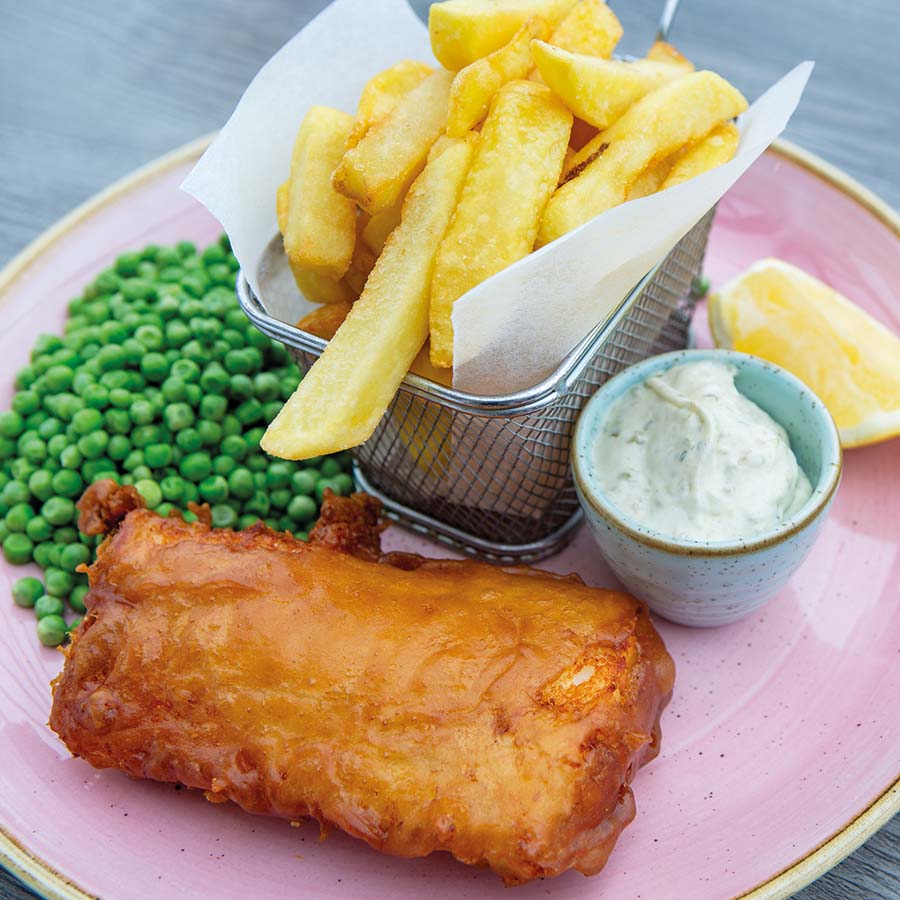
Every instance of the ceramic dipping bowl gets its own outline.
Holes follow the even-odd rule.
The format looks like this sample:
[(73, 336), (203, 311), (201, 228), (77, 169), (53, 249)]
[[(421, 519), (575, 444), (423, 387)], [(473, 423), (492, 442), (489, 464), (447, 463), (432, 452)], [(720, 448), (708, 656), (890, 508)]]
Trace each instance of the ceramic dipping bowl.
[[(671, 621), (692, 626), (717, 626), (736, 621), (762, 606), (779, 591), (808, 554), (830, 507), (841, 477), (842, 455), (837, 430), (824, 404), (804, 383), (780, 367), (754, 356), (727, 350), (687, 350), (651, 357), (625, 370), (605, 383), (583, 409), (574, 431), (572, 461), (575, 484), (587, 522), (601, 552), (622, 583), (655, 612)], [(734, 382), (738, 391), (761, 408), (787, 431), (793, 452), (814, 489), (805, 505), (776, 529), (743, 539), (720, 542), (678, 539), (646, 528), (607, 500), (599, 483), (595, 447), (600, 430), (612, 404), (636, 384), (675, 365), (702, 360), (713, 360), (733, 365), (738, 371)]]

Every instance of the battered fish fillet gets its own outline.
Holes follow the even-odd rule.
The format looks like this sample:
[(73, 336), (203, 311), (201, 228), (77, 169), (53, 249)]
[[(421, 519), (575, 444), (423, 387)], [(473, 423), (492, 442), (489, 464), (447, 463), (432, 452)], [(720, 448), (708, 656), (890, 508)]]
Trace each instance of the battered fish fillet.
[(642, 604), (625, 594), (585, 587), (576, 577), (560, 578), (532, 569), (503, 569), (472, 561), (437, 561), (404, 554), (379, 555), (378, 503), (364, 495), (329, 499), (308, 544), (260, 526), (238, 533), (160, 516), (140, 508), (137, 493), (100, 482), (81, 500), (82, 523), (119, 529), (102, 544), (89, 576), (88, 612), (55, 685), (50, 725), (73, 753), (95, 766), (202, 789), (210, 800), (233, 800), (246, 810), (295, 820), (306, 816), (341, 829), (386, 853), (413, 858), (443, 849), (467, 864), (487, 864), (510, 885), (575, 869), (590, 876), (602, 868), (620, 832), (635, 816), (630, 782), (637, 768), (659, 752), (659, 716), (673, 689), (674, 665)]

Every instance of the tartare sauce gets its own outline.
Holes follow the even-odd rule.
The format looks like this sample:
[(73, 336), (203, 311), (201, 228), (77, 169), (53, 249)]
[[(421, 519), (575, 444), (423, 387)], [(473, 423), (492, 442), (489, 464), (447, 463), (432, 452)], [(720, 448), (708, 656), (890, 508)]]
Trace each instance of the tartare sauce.
[(722, 541), (750, 538), (779, 526), (804, 504), (813, 491), (791, 448), (786, 431), (757, 405), (739, 393), (734, 384), (736, 368), (723, 363), (706, 360), (678, 365), (630, 389), (614, 403), (601, 427), (594, 458), (600, 484), (609, 499), (640, 525), (676, 539)]

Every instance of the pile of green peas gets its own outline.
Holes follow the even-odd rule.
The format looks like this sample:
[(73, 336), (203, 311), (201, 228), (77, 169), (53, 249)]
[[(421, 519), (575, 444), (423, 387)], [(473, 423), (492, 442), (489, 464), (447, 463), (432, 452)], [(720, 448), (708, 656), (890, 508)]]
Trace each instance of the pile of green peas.
[(240, 309), (234, 291), (237, 263), (225, 235), (199, 252), (189, 240), (170, 247), (153, 245), (123, 254), (70, 302), (63, 336), (40, 334), (27, 365), (17, 373), (11, 410), (0, 413), (0, 545), (8, 563), (36, 563), (44, 571), (44, 580), (29, 576), (14, 582), (13, 601), (36, 612), (38, 637), (47, 647), (62, 644), (81, 619), (66, 621), (66, 606), (79, 617), (84, 613), (88, 579), (77, 568), (91, 562), (98, 540), (78, 532), (75, 502), (89, 484), (108, 477), (135, 486), (149, 507), (164, 516), (177, 509), (189, 522), (196, 517), (186, 509), (189, 502), (210, 504), (213, 527), (243, 529), (261, 520), (274, 529), (305, 539), (318, 513), (326, 487), (343, 496), (353, 491), (349, 454), (343, 453), (297, 463), (269, 458), (258, 446), (265, 429), (297, 386), (301, 374), (284, 347), (256, 330)]

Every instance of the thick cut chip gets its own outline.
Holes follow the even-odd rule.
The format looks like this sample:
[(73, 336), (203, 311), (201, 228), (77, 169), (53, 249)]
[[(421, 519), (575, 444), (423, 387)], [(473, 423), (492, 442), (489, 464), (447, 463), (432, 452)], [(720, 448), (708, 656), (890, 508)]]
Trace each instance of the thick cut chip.
[(665, 158), (652, 164), (634, 180), (627, 190), (626, 200), (630, 201), (648, 196), (660, 190), (673, 165), (672, 158)]
[(435, 158), (412, 185), (404, 205), (401, 223), (389, 238), (360, 296), (320, 357), (266, 431), (260, 445), (266, 452), (282, 458), (301, 459), (354, 447), (371, 436), (428, 335), (428, 297), (436, 252), (455, 208), (472, 158), (476, 139), (473, 135)]
[(643, 60), (632, 63), (584, 55), (563, 50), (536, 39), (532, 44), (532, 50), (538, 70), (543, 80), (576, 116), (599, 129), (605, 129), (615, 121), (636, 101), (665, 82), (684, 75), (683, 70), (673, 65)]
[(716, 346), (747, 352), (785, 367), (818, 394), (833, 417), (844, 448), (856, 447), (900, 436), (900, 337), (837, 291), (806, 272), (782, 260), (771, 258), (759, 261), (724, 285), (709, 301), (710, 326)]
[(335, 280), (317, 272), (298, 267), (289, 260), (290, 266), (297, 286), (303, 295), (310, 301), (325, 304), (352, 302), (358, 296), (344, 279)]
[(739, 91), (715, 73), (704, 71), (689, 74), (666, 84), (639, 100), (603, 134), (604, 149), (576, 176), (571, 178), (557, 190), (545, 209), (540, 229), (539, 244), (544, 245), (579, 226), (608, 209), (624, 202), (629, 186), (651, 164), (670, 155), (683, 146), (703, 137), (719, 124), (736, 116), (747, 108), (747, 102)]
[(453, 73), (441, 71), (433, 74), (400, 98), (390, 113), (371, 128), (357, 145), (347, 150), (334, 172), (333, 183), (336, 190), (357, 202), (361, 208), (373, 216), (396, 203), (426, 160), (430, 147), (446, 126), (449, 94)]
[(695, 67), (693, 63), (673, 46), (665, 41), (656, 41), (652, 46), (646, 55), (646, 59), (657, 62), (663, 62), (678, 66), (683, 69), (686, 73), (694, 71)]
[(454, 79), (451, 89), (447, 128), (447, 134), (451, 137), (462, 137), (486, 116), (492, 98), (503, 85), (513, 80), (526, 79), (533, 66), (530, 41), (535, 38), (547, 38), (550, 27), (544, 19), (536, 17), (527, 21), (507, 45), (461, 69)]
[[(298, 288), (310, 301), (328, 304), (348, 303), (354, 299), (356, 295), (345, 282), (301, 267), (288, 258), (288, 262)], [(279, 229), (283, 235), (286, 230), (290, 192), (290, 181), (286, 180), (279, 186), (276, 196), (276, 213)]]
[[(377, 260), (377, 256), (366, 244), (364, 240), (358, 239), (350, 265), (343, 279), (358, 297), (363, 292), (365, 284)], [(364, 229), (360, 229), (361, 234)]]
[(402, 202), (393, 205), (371, 217), (369, 221), (364, 228), (362, 234), (363, 240), (370, 250), (377, 255), (381, 253), (388, 237), (400, 223), (402, 206)]
[(734, 156), (740, 140), (740, 132), (733, 123), (729, 122), (721, 125), (704, 138), (678, 154), (667, 176), (660, 187), (664, 190), (684, 182), (731, 160)]
[(550, 41), (553, 45), (571, 52), (606, 58), (611, 55), (623, 34), (623, 30), (619, 20), (603, 0), (580, 0), (561, 22), (551, 36)]
[(459, 70), (506, 45), (527, 20), (539, 16), (555, 26), (572, 8), (576, 0), (466, 0), (447, 0), (431, 4), (429, 12), (429, 28), (432, 50), (442, 65), (451, 70)]
[(352, 304), (348, 302), (337, 302), (323, 305), (312, 310), (303, 317), (296, 323), (296, 327), (302, 330), (326, 340), (330, 340), (343, 322), (350, 310)]
[(343, 155), (353, 120), (351, 116), (329, 107), (314, 106), (307, 113), (297, 135), (292, 154), (284, 235), (285, 251), (293, 264), (335, 279), (341, 278), (349, 265), (356, 240), (356, 209), (354, 203), (333, 189), (331, 174)]
[(355, 121), (347, 142), (348, 147), (356, 145), (374, 124), (387, 116), (401, 97), (417, 86), (434, 71), (426, 63), (410, 60), (403, 60), (374, 76), (364, 87), (360, 97)]
[(476, 154), (452, 222), (438, 252), (432, 286), (430, 318), (431, 362), (444, 368), (452, 365), (453, 333), (451, 318), (453, 303), (470, 289), (531, 252), (543, 210), (559, 179), (573, 118), (547, 87), (528, 81), (515, 81), (503, 87), (496, 96), (482, 130)]

